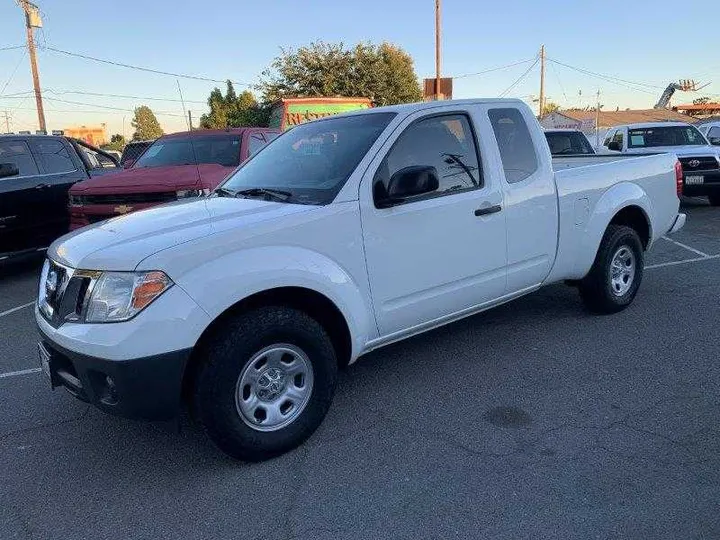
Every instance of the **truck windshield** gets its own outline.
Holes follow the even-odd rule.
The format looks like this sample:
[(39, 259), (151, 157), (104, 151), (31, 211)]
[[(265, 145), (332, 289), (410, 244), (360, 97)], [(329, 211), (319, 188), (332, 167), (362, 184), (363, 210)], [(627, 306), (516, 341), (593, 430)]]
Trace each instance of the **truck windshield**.
[(240, 136), (236, 135), (224, 136), (159, 139), (146, 150), (135, 164), (135, 168), (204, 164), (216, 164), (228, 167), (236, 167), (240, 161)]
[(558, 132), (547, 132), (545, 133), (552, 155), (591, 154), (595, 153), (585, 136), (580, 132), (574, 132), (570, 131), (566, 132), (556, 131)]
[(274, 190), (288, 193), (287, 201), (305, 204), (328, 204), (334, 199), (367, 151), (394, 117), (396, 113), (371, 113), (361, 115), (323, 119), (294, 127), (267, 145), (228, 178), (221, 188), (225, 194), (251, 191), (262, 194), (264, 190)]
[(636, 129), (629, 130), (628, 148), (642, 148), (672, 146), (701, 145), (707, 145), (708, 143), (702, 135), (695, 127), (689, 126), (669, 126), (667, 127), (659, 127)]

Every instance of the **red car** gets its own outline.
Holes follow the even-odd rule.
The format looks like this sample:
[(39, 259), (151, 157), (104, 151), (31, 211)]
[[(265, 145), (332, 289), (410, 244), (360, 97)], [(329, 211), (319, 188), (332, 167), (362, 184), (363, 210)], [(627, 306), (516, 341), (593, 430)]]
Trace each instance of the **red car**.
[(69, 193), (70, 229), (72, 230), (116, 216), (175, 200), (207, 194), (216, 187), (241, 163), (278, 135), (281, 130), (255, 127), (220, 130), (201, 130), (164, 135), (148, 147), (136, 161), (126, 165), (126, 170), (101, 178), (94, 178), (74, 184)]

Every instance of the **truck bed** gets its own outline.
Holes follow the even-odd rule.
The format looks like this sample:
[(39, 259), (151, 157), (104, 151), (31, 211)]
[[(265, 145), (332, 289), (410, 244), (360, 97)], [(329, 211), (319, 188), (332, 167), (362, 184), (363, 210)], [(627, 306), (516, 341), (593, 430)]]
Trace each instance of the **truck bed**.
[(675, 169), (676, 155), (664, 153), (648, 155), (606, 154), (583, 156), (556, 157), (552, 160), (556, 183), (560, 220), (557, 258), (553, 274), (559, 271), (561, 275), (581, 279), (590, 268), (599, 239), (612, 215), (605, 215), (616, 212), (617, 200), (642, 208), (651, 226), (648, 247), (670, 229), (677, 214), (678, 203)]

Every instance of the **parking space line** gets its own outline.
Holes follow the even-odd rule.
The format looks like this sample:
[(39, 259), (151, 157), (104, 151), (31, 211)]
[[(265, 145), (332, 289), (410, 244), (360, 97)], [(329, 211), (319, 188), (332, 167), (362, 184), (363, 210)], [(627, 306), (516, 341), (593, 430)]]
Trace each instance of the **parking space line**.
[(706, 258), (710, 257), (709, 255), (692, 247), (672, 239), (664, 235), (662, 238), (680, 247), (690, 251), (702, 257)]
[(10, 309), (2, 312), (0, 312), (0, 318), (6, 316), (23, 309), (34, 305), (34, 301), (27, 303)]
[(0, 373), (0, 379), (24, 375), (37, 373), (41, 371), (41, 368), (32, 368), (30, 369), (21, 370), (12, 372)]
[(645, 266), (645, 270), (665, 267), (679, 265), (689, 263), (701, 262), (720, 258), (720, 254), (716, 255), (706, 256), (696, 258), (677, 261), (674, 261)]

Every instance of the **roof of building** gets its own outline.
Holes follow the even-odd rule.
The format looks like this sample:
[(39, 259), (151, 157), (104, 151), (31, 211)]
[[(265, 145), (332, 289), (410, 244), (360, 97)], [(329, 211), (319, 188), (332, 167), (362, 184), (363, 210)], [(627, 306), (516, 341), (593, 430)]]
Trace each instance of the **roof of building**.
[(697, 112), (700, 111), (715, 111), (720, 110), (720, 103), (714, 102), (708, 102), (710, 103), (694, 104), (682, 104), (673, 106), (673, 110), (680, 110)]
[[(664, 109), (645, 109), (641, 110), (600, 111), (599, 118), (599, 128), (608, 128), (623, 124), (628, 124), (644, 122), (673, 121), (688, 122), (693, 123), (695, 119), (672, 110)], [(557, 113), (577, 121), (590, 120), (595, 120), (596, 110), (562, 110)]]

